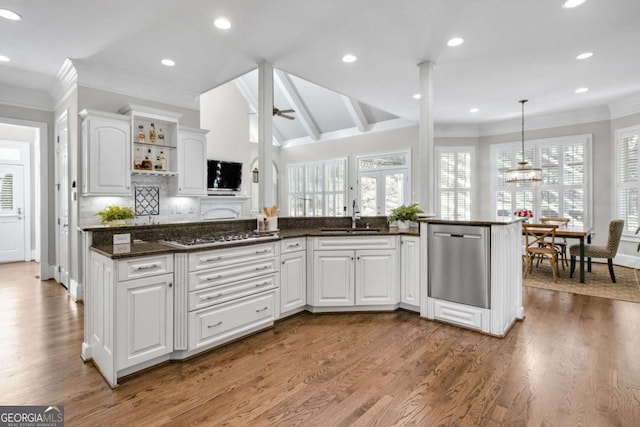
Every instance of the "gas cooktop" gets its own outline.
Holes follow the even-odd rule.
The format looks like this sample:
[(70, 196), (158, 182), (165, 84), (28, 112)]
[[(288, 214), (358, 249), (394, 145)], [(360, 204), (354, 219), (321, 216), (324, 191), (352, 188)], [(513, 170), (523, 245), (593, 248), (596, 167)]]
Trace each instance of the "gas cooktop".
[(277, 232), (258, 232), (250, 230), (248, 231), (222, 232), (195, 237), (181, 237), (163, 241), (164, 243), (181, 248), (192, 248), (207, 247), (243, 241), (279, 238)]

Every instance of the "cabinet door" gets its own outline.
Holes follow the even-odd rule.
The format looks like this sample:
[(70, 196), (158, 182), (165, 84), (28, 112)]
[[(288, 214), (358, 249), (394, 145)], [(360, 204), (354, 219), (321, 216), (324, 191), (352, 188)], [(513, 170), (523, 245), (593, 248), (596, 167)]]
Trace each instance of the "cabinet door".
[(358, 250), (356, 253), (356, 288), (355, 297), (356, 305), (386, 305), (397, 304), (398, 300), (398, 291), (399, 277), (397, 269), (397, 261), (396, 250)]
[(302, 251), (297, 252), (289, 253), (281, 256), (280, 307), (280, 313), (285, 313), (291, 310), (306, 306), (306, 252)]
[(414, 306), (418, 308), (420, 304), (419, 294), (420, 284), (420, 262), (419, 237), (413, 236), (401, 236), (401, 252), (400, 256), (401, 260), (400, 274), (401, 286), (401, 302), (407, 304)]
[(206, 135), (197, 133), (185, 131), (181, 131), (178, 146), (178, 151), (177, 155), (178, 159), (178, 185), (177, 194), (182, 195), (189, 195), (206, 196), (207, 192), (206, 181), (206, 158), (207, 154), (206, 143)]
[(117, 346), (116, 351), (117, 369), (120, 370), (155, 358), (170, 353), (173, 349), (173, 275), (168, 273), (163, 275), (150, 277), (117, 283), (116, 311), (117, 315)]
[(114, 195), (131, 195), (130, 152), (130, 124), (126, 121), (97, 117), (89, 117), (83, 124), (83, 136), (85, 145), (84, 160), (85, 169), (84, 173), (83, 192), (87, 194)]
[(354, 251), (314, 251), (313, 280), (313, 306), (354, 306)]

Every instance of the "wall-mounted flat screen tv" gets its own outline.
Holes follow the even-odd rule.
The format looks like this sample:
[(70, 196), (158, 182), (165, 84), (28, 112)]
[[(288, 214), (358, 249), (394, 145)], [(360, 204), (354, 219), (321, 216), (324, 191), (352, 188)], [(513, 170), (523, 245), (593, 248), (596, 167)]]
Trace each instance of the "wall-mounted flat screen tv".
[(242, 163), (213, 160), (209, 159), (207, 162), (207, 183), (208, 191), (240, 191), (242, 179)]

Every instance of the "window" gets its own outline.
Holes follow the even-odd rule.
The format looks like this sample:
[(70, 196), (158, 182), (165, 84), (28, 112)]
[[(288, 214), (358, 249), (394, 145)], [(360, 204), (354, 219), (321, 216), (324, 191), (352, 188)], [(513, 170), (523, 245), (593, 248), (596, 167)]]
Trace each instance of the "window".
[(616, 216), (625, 221), (623, 234), (633, 235), (640, 224), (639, 219), (638, 193), (640, 188), (639, 163), (640, 159), (639, 152), (639, 148), (640, 126), (616, 130), (616, 147)]
[(472, 188), (472, 169), (474, 154), (474, 147), (436, 147), (436, 178), (437, 182), (436, 207), (439, 216), (445, 219), (469, 220), (471, 216)]
[(533, 141), (529, 141), (525, 149), (525, 159), (529, 164), (542, 169), (542, 182), (534, 185), (526, 184), (522, 185), (506, 184), (504, 175), (508, 169), (516, 167), (522, 156), (520, 144), (515, 143), (491, 145), (493, 170), (492, 179), (493, 194), (492, 207), (496, 217), (510, 217), (517, 209), (528, 209), (533, 211), (535, 217), (564, 217), (571, 218), (570, 224), (578, 226), (591, 223), (590, 198), (590, 176), (589, 171), (590, 135), (573, 136)]
[(393, 209), (403, 204), (407, 204), (410, 199), (410, 152), (387, 153), (374, 155), (357, 156), (358, 180), (358, 196), (361, 215), (366, 216), (372, 216), (389, 215)]
[(347, 196), (347, 158), (340, 159), (292, 165), (287, 166), (287, 203), (289, 216), (344, 216)]

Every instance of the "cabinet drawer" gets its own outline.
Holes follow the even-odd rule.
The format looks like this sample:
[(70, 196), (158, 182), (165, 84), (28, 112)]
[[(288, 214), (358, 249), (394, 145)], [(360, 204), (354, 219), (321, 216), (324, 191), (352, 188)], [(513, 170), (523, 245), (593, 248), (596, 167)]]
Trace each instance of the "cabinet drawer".
[(271, 291), (200, 310), (189, 313), (189, 351), (213, 344), (220, 344), (263, 327), (271, 326), (274, 322), (275, 292)]
[(281, 240), (280, 245), (280, 253), (283, 254), (299, 251), (306, 250), (306, 237), (300, 237), (298, 238), (292, 238)]
[(353, 250), (364, 249), (396, 249), (396, 236), (345, 236), (335, 237), (331, 237), (320, 237), (314, 238), (314, 250), (338, 250), (349, 249)]
[(236, 263), (274, 257), (279, 254), (279, 242), (272, 242), (268, 243), (236, 247), (225, 249), (219, 249), (210, 251), (193, 253), (189, 255), (189, 271), (198, 271), (215, 267), (219, 267)]
[(210, 269), (206, 271), (189, 273), (189, 290), (192, 291), (204, 289), (209, 287), (238, 281), (277, 272), (279, 271), (279, 266), (278, 261), (274, 258), (240, 263), (217, 268)]
[(189, 311), (203, 308), (247, 296), (278, 287), (277, 275), (272, 274), (268, 276), (262, 276), (225, 285), (215, 286), (198, 291), (189, 293)]
[(173, 272), (173, 254), (164, 254), (166, 255), (150, 256), (138, 258), (134, 258), (118, 261), (118, 281), (123, 281), (145, 277), (169, 273)]

